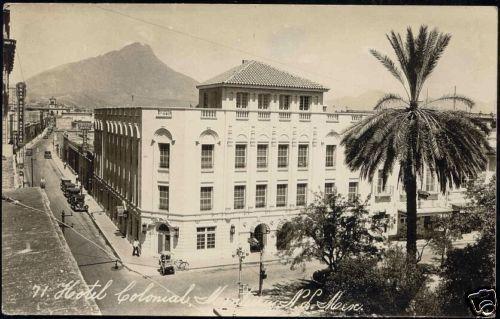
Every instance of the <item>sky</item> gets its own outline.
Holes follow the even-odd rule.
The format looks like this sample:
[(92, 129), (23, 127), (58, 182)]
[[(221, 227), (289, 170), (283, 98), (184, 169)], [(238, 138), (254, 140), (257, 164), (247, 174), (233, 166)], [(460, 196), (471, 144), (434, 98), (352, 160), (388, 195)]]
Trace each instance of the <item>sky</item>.
[(175, 70), (202, 82), (239, 64), (245, 59), (258, 60), (330, 87), (325, 100), (347, 96), (357, 96), (372, 90), (404, 94), (402, 87), (368, 51), (373, 48), (396, 59), (385, 35), (392, 30), (405, 35), (408, 25), (417, 32), (419, 25), (425, 24), (452, 35), (450, 43), (422, 92), (428, 91), (429, 97), (452, 93), (455, 85), (458, 94), (466, 95), (477, 101), (490, 103), (495, 110), (497, 94), (497, 7), (397, 6), (342, 6), (294, 5), (164, 4), (11, 4), (11, 37), (17, 40), (16, 59), (10, 83), (17, 82), (59, 65), (103, 54), (134, 42), (149, 44), (158, 58)]

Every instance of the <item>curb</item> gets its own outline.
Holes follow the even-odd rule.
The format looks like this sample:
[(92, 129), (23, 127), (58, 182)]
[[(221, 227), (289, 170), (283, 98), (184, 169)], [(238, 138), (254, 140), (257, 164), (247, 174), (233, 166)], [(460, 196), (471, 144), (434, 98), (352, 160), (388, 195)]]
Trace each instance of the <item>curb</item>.
[(123, 264), (122, 258), (115, 249), (107, 237), (101, 229), (97, 223), (95, 219), (92, 214), (94, 213), (87, 212), (87, 214), (92, 221), (93, 223), (96, 227), (101, 235), (104, 239), (107, 245), (110, 247), (114, 254), (117, 259), (119, 259), (122, 264)]
[[(72, 263), (74, 267), (78, 270), (78, 274), (82, 283), (89, 289), (89, 287), (83, 276), (75, 258), (74, 257), (68, 244), (53, 213), (50, 207), (50, 201), (44, 189), (40, 189), (40, 194), (41, 192), (43, 203), (44, 201), (45, 210), (54, 227), (54, 230), (57, 234), (62, 247), (70, 257)], [(102, 315), (100, 308), (94, 300), (90, 299), (91, 300), (87, 300), (92, 308), (97, 308), (92, 310), (95, 312), (89, 315)]]
[[(109, 240), (99, 226), (96, 221), (92, 214), (94, 213), (86, 211), (87, 214), (92, 221), (94, 225), (97, 229), (98, 230), (100, 235), (104, 238), (104, 240), (106, 243), (111, 249), (113, 253), (117, 259), (122, 260), (122, 258), (111, 244)], [(60, 174), (64, 176), (64, 174), (60, 167), (55, 163), (56, 159), (53, 159), (54, 163), (54, 164), (60, 173)], [(87, 196), (91, 197), (88, 193)], [(58, 160), (60, 160), (59, 157)]]

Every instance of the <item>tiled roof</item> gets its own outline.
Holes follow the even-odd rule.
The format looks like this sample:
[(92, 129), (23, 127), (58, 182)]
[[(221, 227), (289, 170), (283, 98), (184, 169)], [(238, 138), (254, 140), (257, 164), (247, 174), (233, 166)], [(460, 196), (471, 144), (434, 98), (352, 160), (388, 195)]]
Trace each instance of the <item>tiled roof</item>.
[(310, 89), (327, 91), (328, 88), (307, 79), (302, 78), (260, 62), (252, 60), (245, 60), (242, 64), (227, 71), (211, 79), (204, 82), (197, 86), (198, 88), (204, 86), (222, 84), (244, 85), (257, 86), (266, 86), (284, 88), (289, 88)]

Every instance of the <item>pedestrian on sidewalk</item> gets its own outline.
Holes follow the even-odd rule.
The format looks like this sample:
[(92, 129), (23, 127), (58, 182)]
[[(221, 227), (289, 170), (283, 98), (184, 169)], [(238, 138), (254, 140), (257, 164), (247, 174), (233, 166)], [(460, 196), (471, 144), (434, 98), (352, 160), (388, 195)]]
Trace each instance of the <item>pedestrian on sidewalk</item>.
[(67, 164), (68, 163), (64, 162), (64, 169), (66, 169)]
[(136, 237), (133, 243), (133, 256), (140, 256), (139, 250), (139, 246), (140, 244), (137, 238)]

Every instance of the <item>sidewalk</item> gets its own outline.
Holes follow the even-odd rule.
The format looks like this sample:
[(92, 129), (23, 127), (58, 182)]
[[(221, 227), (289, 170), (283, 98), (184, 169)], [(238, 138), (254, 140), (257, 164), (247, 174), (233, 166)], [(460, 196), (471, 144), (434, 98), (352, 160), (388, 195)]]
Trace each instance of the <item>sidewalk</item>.
[[(140, 257), (132, 256), (132, 245), (127, 239), (123, 237), (118, 228), (106, 214), (104, 210), (89, 193), (83, 188), (83, 194), (86, 194), (85, 199), (85, 204), (89, 206), (88, 213), (90, 217), (103, 236), (105, 240), (112, 249), (117, 257), (128, 267), (133, 270), (145, 275), (152, 276), (159, 275), (158, 256), (145, 253), (142, 253)], [(70, 179), (74, 182), (76, 179), (76, 175), (68, 165), (65, 170), (62, 160), (54, 153), (53, 158), (53, 162), (64, 178)]]

